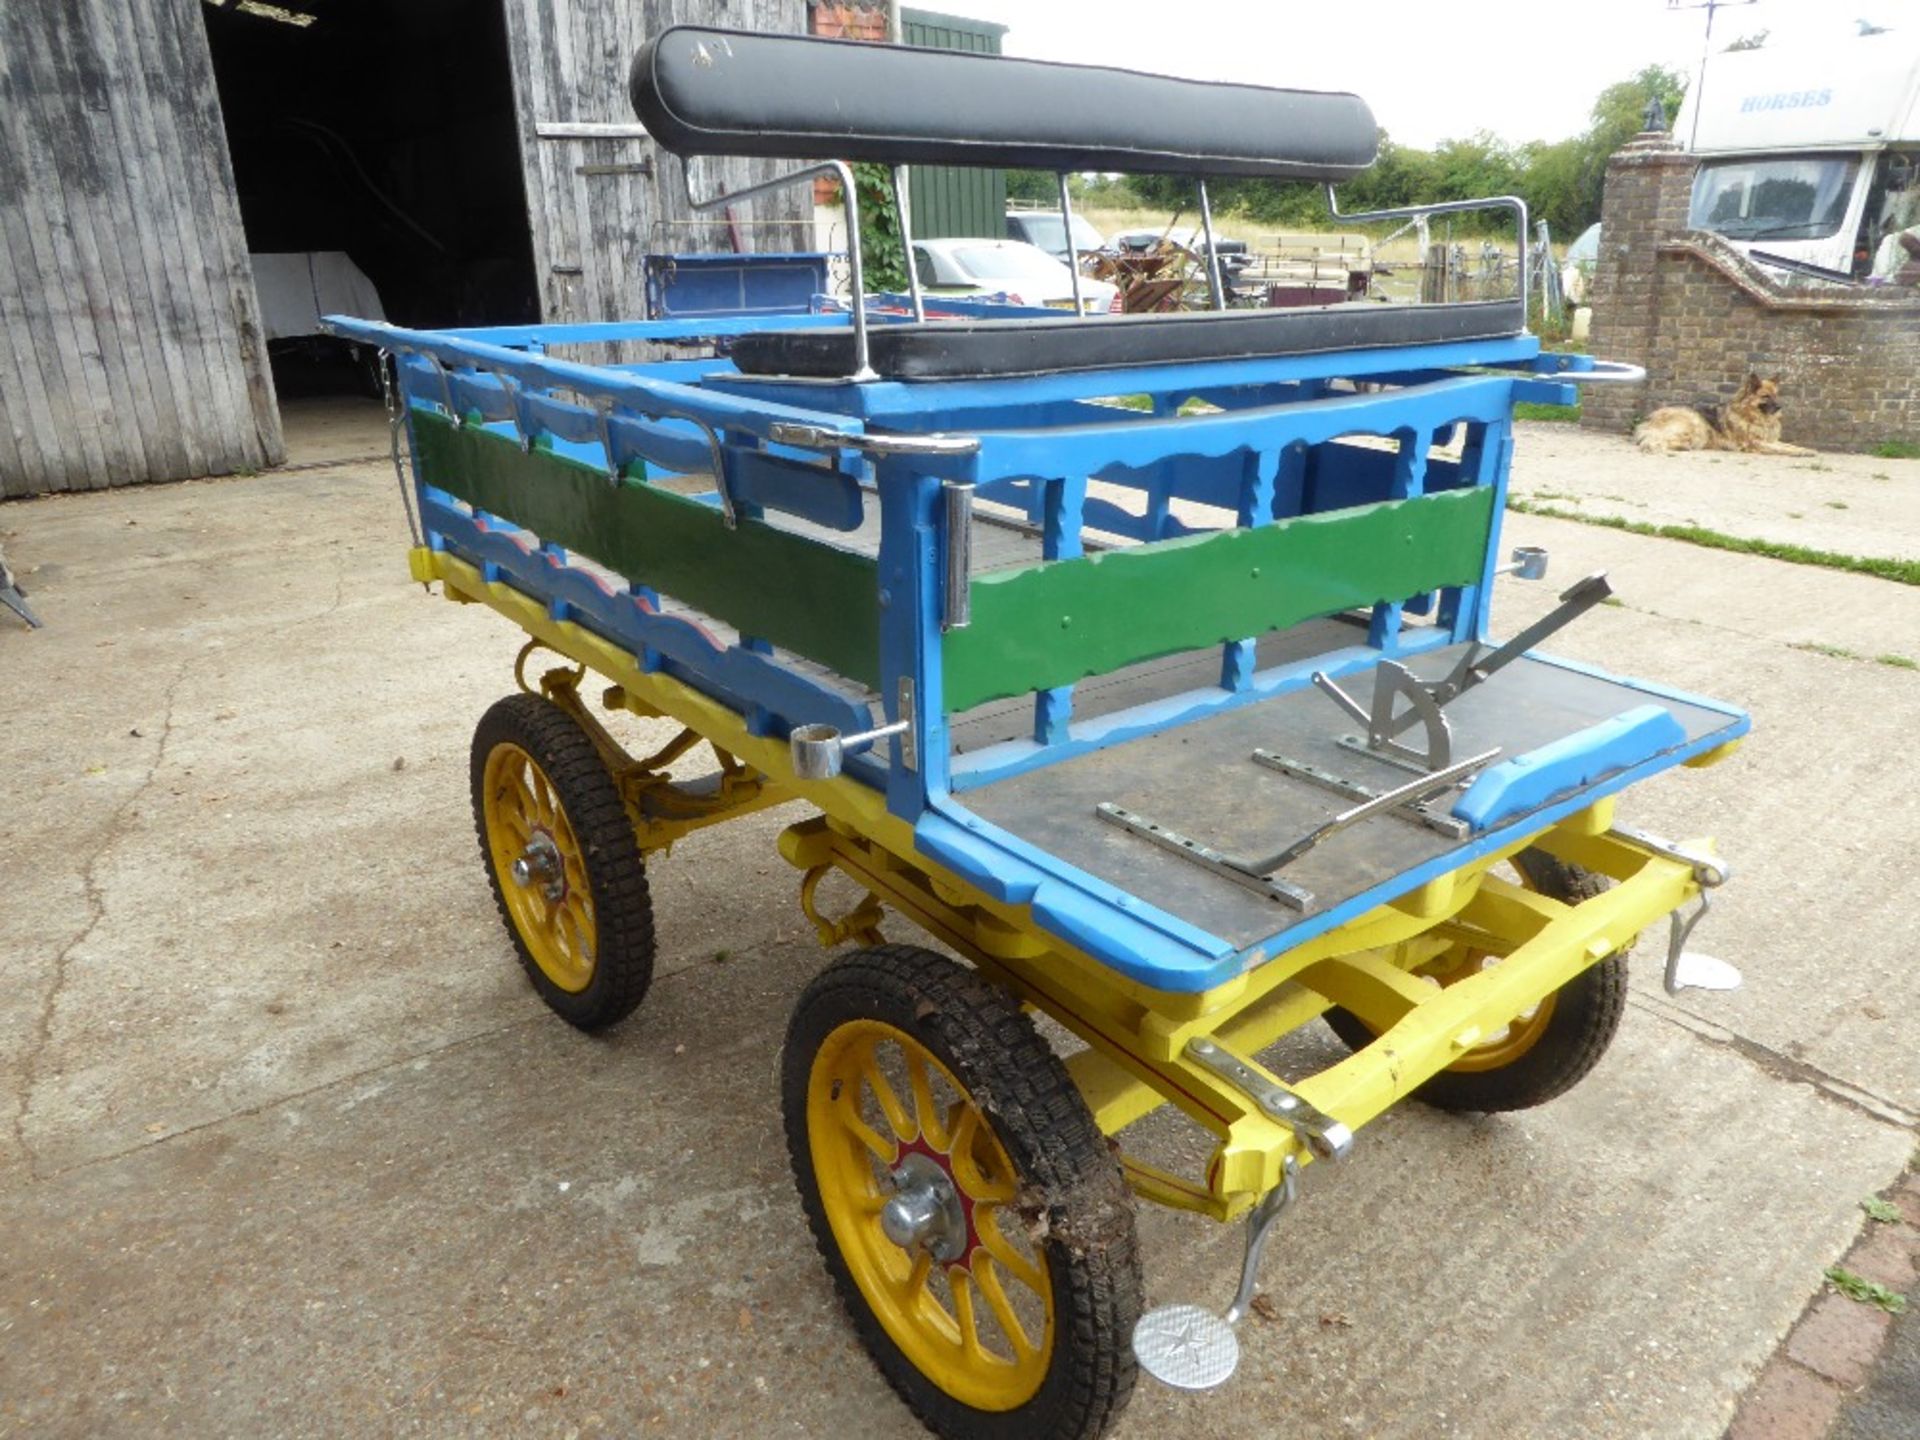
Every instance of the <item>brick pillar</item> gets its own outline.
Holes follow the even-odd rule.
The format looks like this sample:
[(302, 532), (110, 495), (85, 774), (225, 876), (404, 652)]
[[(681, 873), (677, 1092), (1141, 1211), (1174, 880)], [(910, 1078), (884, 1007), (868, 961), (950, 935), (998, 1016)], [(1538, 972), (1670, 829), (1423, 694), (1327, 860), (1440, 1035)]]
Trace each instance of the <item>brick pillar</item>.
[[(1666, 132), (1643, 132), (1609, 159), (1603, 197), (1601, 242), (1592, 293), (1593, 321), (1589, 351), (1598, 358), (1649, 366), (1659, 323), (1657, 246), (1685, 229), (1695, 162)], [(1626, 431), (1647, 406), (1644, 384), (1597, 384), (1583, 388), (1581, 424), (1613, 431)]]

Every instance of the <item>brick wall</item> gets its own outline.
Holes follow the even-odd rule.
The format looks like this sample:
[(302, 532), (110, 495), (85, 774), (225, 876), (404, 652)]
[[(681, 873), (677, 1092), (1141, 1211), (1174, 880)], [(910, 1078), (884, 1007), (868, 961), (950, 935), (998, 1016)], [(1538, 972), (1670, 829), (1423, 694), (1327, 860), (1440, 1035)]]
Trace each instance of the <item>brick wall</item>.
[(841, 3), (809, 3), (810, 33), (818, 37), (886, 41), (888, 34), (887, 10), (884, 4), (868, 5)]
[(1748, 372), (1782, 376), (1786, 440), (1819, 448), (1862, 449), (1890, 439), (1920, 443), (1920, 291), (1779, 284), (1716, 236), (1684, 228), (1694, 162), (1664, 135), (1643, 135), (1612, 157), (1608, 168), (1600, 255), (1594, 279), (1592, 353), (1644, 366), (1649, 374), (1645, 384), (1592, 386), (1583, 395), (1582, 425), (1616, 431), (1629, 430), (1637, 417), (1662, 404), (1731, 399)]
[[(1645, 132), (1610, 158), (1604, 192), (1601, 240), (1593, 282), (1591, 352), (1601, 358), (1645, 365), (1657, 343), (1658, 243), (1684, 228), (1693, 168), (1693, 158), (1673, 148), (1669, 135)], [(1632, 417), (1651, 409), (1641, 385), (1606, 384), (1589, 386), (1582, 395), (1582, 424), (1617, 431), (1631, 428)]]

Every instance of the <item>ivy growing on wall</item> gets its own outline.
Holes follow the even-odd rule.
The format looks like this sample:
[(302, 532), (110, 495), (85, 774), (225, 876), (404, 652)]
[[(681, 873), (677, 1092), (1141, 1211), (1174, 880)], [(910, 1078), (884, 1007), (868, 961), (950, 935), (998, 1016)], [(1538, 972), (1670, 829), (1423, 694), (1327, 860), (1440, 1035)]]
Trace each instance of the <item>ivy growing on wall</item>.
[(852, 165), (861, 235), (865, 285), (868, 292), (880, 291), (903, 292), (909, 287), (899, 212), (892, 193), (890, 167), (878, 162), (861, 162)]

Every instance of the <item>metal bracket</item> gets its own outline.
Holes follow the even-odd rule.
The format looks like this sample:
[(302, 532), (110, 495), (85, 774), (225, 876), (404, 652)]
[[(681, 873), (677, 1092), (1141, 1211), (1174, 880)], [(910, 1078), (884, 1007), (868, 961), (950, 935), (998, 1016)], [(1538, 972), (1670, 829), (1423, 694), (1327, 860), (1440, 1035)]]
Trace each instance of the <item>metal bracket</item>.
[(866, 749), (877, 741), (898, 737), (901, 747), (902, 764), (909, 772), (918, 768), (913, 713), (914, 686), (910, 677), (901, 677), (897, 691), (898, 702), (896, 719), (880, 726), (852, 734), (843, 734), (838, 727), (824, 723), (810, 723), (794, 727), (789, 734), (790, 759), (797, 779), (826, 780), (840, 776), (847, 753)]
[[(1433, 692), (1400, 663), (1383, 659), (1376, 668), (1372, 709), (1366, 711), (1329, 676), (1316, 670), (1311, 682), (1353, 718), (1368, 727), (1366, 736), (1341, 736), (1340, 745), (1423, 772), (1439, 771), (1451, 763), (1451, 729)], [(1426, 747), (1424, 753), (1400, 743), (1394, 738), (1418, 722), (1425, 727)], [(1403, 696), (1409, 708), (1396, 714), (1394, 701)]]
[(849, 912), (837, 919), (828, 919), (818, 908), (817, 893), (820, 883), (835, 867), (830, 864), (822, 864), (808, 869), (802, 879), (800, 902), (803, 914), (813, 923), (823, 948), (833, 948), (850, 939), (857, 939), (865, 946), (875, 946), (885, 943), (879, 927), (885, 918), (884, 906), (870, 890)]
[[(1451, 733), (1442, 708), (1526, 653), (1541, 641), (1613, 594), (1603, 571), (1584, 578), (1562, 593), (1560, 605), (1482, 658), (1482, 642), (1470, 642), (1449, 676), (1435, 683), (1422, 682), (1398, 662), (1383, 659), (1376, 668), (1372, 710), (1365, 710), (1324, 672), (1313, 672), (1312, 682), (1352, 717), (1368, 726), (1366, 736), (1342, 736), (1341, 746), (1412, 769), (1436, 772), (1450, 762)], [(1521, 574), (1544, 573), (1544, 554), (1526, 555), (1516, 549), (1513, 568)], [(1426, 753), (1399, 743), (1396, 738), (1417, 724), (1425, 726)], [(1408, 708), (1395, 712), (1395, 702), (1404, 695)]]
[(1297, 1199), (1299, 1164), (1290, 1154), (1283, 1161), (1282, 1183), (1263, 1197), (1246, 1219), (1246, 1245), (1235, 1300), (1223, 1318), (1195, 1304), (1177, 1304), (1158, 1307), (1141, 1316), (1132, 1333), (1132, 1344), (1141, 1368), (1154, 1378), (1178, 1389), (1203, 1390), (1221, 1386), (1235, 1371), (1240, 1353), (1235, 1329), (1252, 1309), (1261, 1257), (1275, 1221)]
[(1284, 867), (1308, 852), (1326, 839), (1360, 821), (1399, 806), (1428, 799), (1437, 793), (1454, 787), (1467, 777), (1490, 763), (1501, 753), (1498, 746), (1374, 796), (1338, 814), (1279, 851), (1250, 863), (1250, 868), (1264, 875)]
[(455, 401), (450, 374), (446, 365), (436, 354), (423, 350), (421, 353), (433, 367), (441, 383), (444, 399), (444, 404), (450, 419), (456, 429), (464, 429), (465, 420)]
[(1246, 863), (1116, 804), (1101, 801), (1095, 808), (1096, 817), (1173, 853), (1234, 883), (1305, 914), (1314, 910), (1316, 899), (1312, 892), (1287, 881), (1254, 871)]
[(943, 530), (945, 546), (941, 627), (943, 632), (966, 628), (970, 623), (973, 508), (976, 488), (972, 483), (948, 480), (942, 484)]
[(803, 780), (826, 780), (837, 778), (842, 772), (846, 755), (850, 751), (863, 750), (882, 739), (910, 734), (911, 722), (904, 718), (875, 728), (849, 735), (827, 723), (811, 723), (793, 727), (789, 735), (790, 758), (796, 779)]
[(1663, 985), (1670, 996), (1688, 988), (1724, 991), (1739, 988), (1743, 981), (1739, 969), (1712, 956), (1687, 951), (1686, 945), (1698, 923), (1705, 918), (1710, 906), (1710, 891), (1726, 883), (1733, 873), (1728, 861), (1710, 852), (1691, 850), (1653, 834), (1629, 826), (1615, 825), (1608, 831), (1608, 838), (1620, 840), (1663, 858), (1690, 866), (1695, 882), (1700, 888), (1700, 907), (1684, 919), (1678, 908), (1669, 915), (1669, 946)]
[(1615, 824), (1608, 832), (1608, 838), (1619, 840), (1648, 851), (1663, 858), (1692, 866), (1696, 883), (1707, 889), (1717, 888), (1732, 878), (1732, 866), (1724, 858), (1710, 852), (1690, 850), (1656, 835), (1633, 827)]
[(916, 739), (916, 728), (913, 723), (915, 699), (915, 685), (911, 676), (901, 676), (896, 687), (898, 723), (903, 723), (905, 728), (900, 733), (901, 758), (904, 769), (911, 773), (919, 769)]
[(1669, 950), (1663, 983), (1668, 995), (1675, 995), (1688, 988), (1724, 991), (1740, 988), (1742, 981), (1740, 970), (1728, 963), (1708, 955), (1687, 951), (1686, 946), (1694, 928), (1707, 914), (1710, 904), (1710, 891), (1702, 889), (1699, 908), (1684, 921), (1678, 909), (1670, 914)]
[(1199, 1064), (1241, 1089), (1267, 1117), (1289, 1127), (1296, 1139), (1321, 1159), (1339, 1161), (1350, 1155), (1355, 1137), (1349, 1127), (1313, 1107), (1297, 1094), (1272, 1081), (1214, 1040), (1195, 1036), (1185, 1047), (1186, 1054)]
[[(1497, 746), (1383, 792), (1365, 792), (1365, 798), (1273, 853), (1258, 857), (1233, 856), (1110, 801), (1095, 806), (1097, 817), (1255, 892), (1306, 913), (1315, 906), (1314, 893), (1275, 876), (1275, 872), (1292, 863), (1330, 837), (1371, 816), (1419, 803), (1455, 786), (1501, 754)], [(1265, 751), (1255, 751), (1252, 758), (1259, 764), (1291, 774), (1290, 763)]]
[(594, 406), (605, 456), (607, 478), (610, 485), (617, 486), (621, 480), (620, 468), (616, 460), (611, 426), (612, 402), (608, 397), (595, 397)]
[(1530, 581), (1545, 578), (1549, 564), (1549, 552), (1542, 546), (1515, 546), (1510, 552), (1509, 563), (1496, 568), (1495, 575), (1513, 575), (1518, 579)]
[(769, 428), (769, 438), (775, 443), (808, 449), (829, 450), (851, 449), (875, 457), (903, 455), (971, 455), (980, 449), (980, 440), (976, 437), (934, 433), (921, 435), (843, 432), (815, 424), (796, 422), (774, 422)]
[(1237, 1326), (1251, 1310), (1257, 1287), (1258, 1271), (1263, 1252), (1275, 1221), (1297, 1199), (1299, 1167), (1296, 1158), (1289, 1154), (1283, 1161), (1282, 1183), (1263, 1197), (1248, 1217), (1245, 1249), (1240, 1280), (1234, 1300), (1223, 1318), (1229, 1326)]
[(1613, 592), (1604, 572), (1597, 572), (1582, 579), (1562, 593), (1559, 605), (1482, 659), (1480, 642), (1472, 642), (1450, 675), (1433, 687), (1435, 699), (1443, 706), (1523, 655), (1537, 644), (1611, 596)]
[(714, 427), (695, 415), (676, 415), (658, 417), (647, 415), (648, 419), (666, 418), (687, 421), (702, 430), (708, 442), (716, 491), (722, 513), (723, 524), (728, 531), (737, 528), (739, 517), (730, 491), (726, 472), (724, 448)]
[[(1345, 798), (1364, 801), (1377, 798), (1382, 792), (1299, 759), (1261, 748), (1252, 752), (1251, 759), (1258, 765), (1309, 783)], [(1391, 816), (1420, 824), (1452, 840), (1463, 840), (1471, 834), (1471, 826), (1466, 822), (1438, 811), (1431, 803), (1422, 801), (1397, 805), (1385, 811)]]

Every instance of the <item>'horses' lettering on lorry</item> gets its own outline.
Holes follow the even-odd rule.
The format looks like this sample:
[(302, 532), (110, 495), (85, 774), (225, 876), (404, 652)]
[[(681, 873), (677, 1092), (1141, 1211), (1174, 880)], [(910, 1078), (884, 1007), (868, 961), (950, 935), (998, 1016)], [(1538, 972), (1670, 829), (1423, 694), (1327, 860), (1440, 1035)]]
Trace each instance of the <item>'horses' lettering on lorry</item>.
[(1743, 98), (1739, 108), (1741, 113), (1822, 107), (1830, 104), (1833, 94), (1831, 89), (1812, 90), (1753, 95)]

